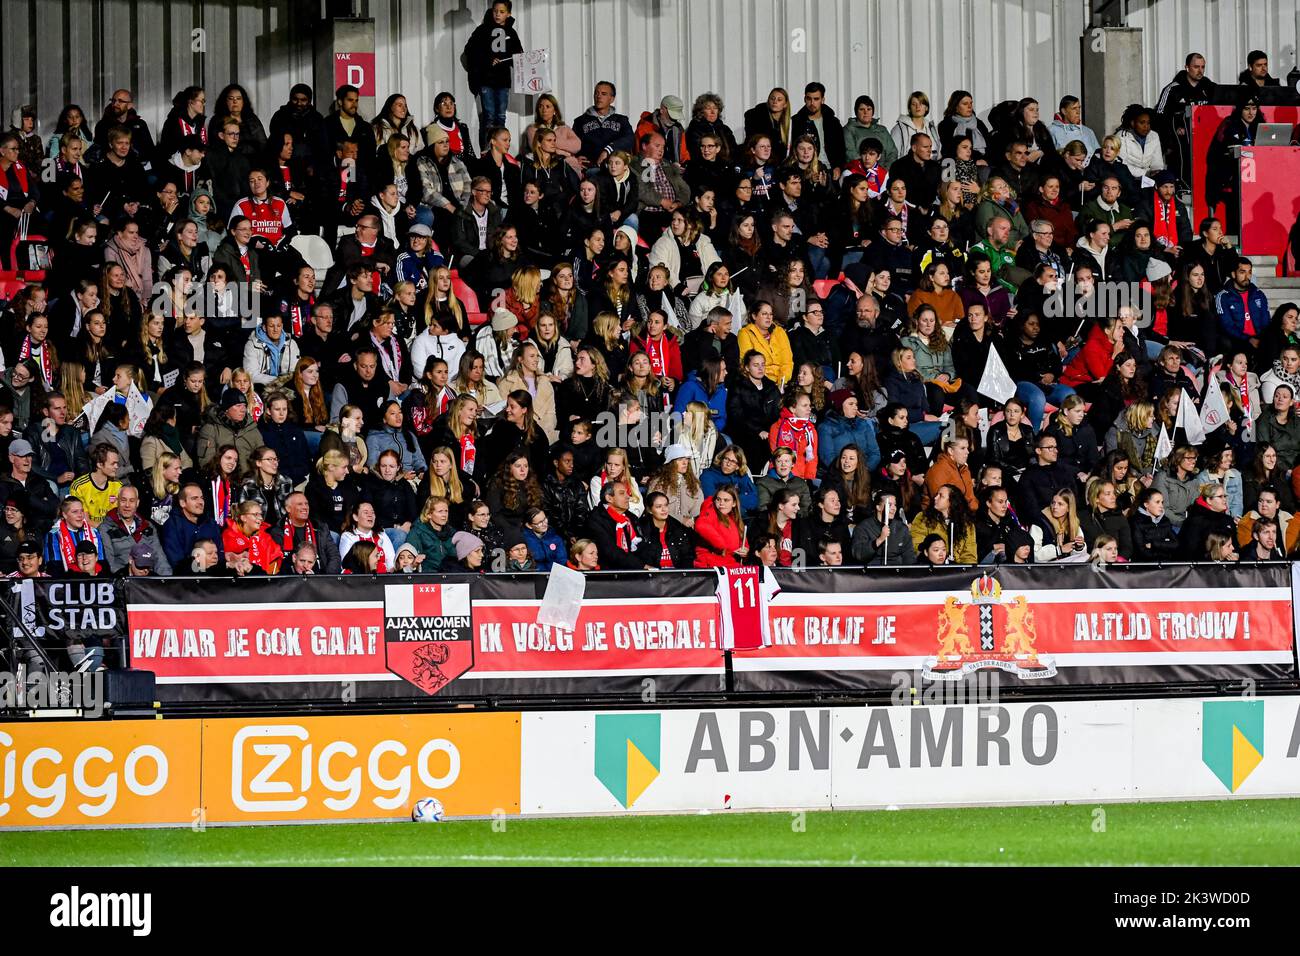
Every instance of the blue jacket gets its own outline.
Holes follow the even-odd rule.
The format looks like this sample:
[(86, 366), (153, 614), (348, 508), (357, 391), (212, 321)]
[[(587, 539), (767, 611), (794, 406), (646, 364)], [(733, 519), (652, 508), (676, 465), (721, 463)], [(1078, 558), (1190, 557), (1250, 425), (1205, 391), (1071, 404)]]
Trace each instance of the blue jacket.
[(713, 423), (720, 433), (725, 431), (727, 420), (727, 389), (721, 383), (710, 398), (699, 378), (697, 372), (692, 371), (687, 376), (686, 380), (678, 390), (673, 408), (676, 413), (682, 413), (690, 402), (700, 402), (709, 406)]
[[(60, 569), (64, 571), (73, 570), (66, 566), (63, 556), (59, 536), (58, 521), (45, 535), (44, 548), (44, 560), (47, 572), (56, 574)], [(104, 548), (103, 533), (95, 534), (94, 540), (97, 550), (98, 561), (103, 565), (106, 571), (108, 566)], [(71, 536), (75, 546), (87, 538), (89, 527), (88, 523), (80, 532), (72, 531)]]
[(596, 113), (594, 105), (573, 121), (572, 128), (581, 141), (580, 154), (596, 165), (603, 153), (608, 154), (621, 150), (635, 154), (635, 131), (627, 116), (616, 112), (612, 109), (603, 117)]
[[(1228, 284), (1216, 295), (1215, 304), (1222, 329), (1232, 338), (1241, 339), (1246, 337), (1244, 332), (1246, 313), (1241, 294), (1234, 288), (1230, 279)], [(1271, 319), (1267, 296), (1251, 282), (1247, 295), (1249, 301), (1250, 317), (1253, 323), (1255, 336), (1262, 336)]]
[(370, 469), (377, 469), (380, 455), (390, 449), (398, 453), (401, 460), (401, 470), (422, 473), (427, 470), (427, 464), (418, 443), (413, 438), (409, 445), (402, 431), (385, 425), (370, 431), (366, 436), (367, 462)]
[(730, 483), (737, 485), (740, 493), (740, 504), (742, 511), (746, 516), (751, 515), (758, 510), (758, 496), (757, 489), (752, 477), (739, 475), (725, 476), (717, 467), (709, 467), (703, 471), (699, 478), (702, 493), (706, 499), (711, 498), (719, 486)]
[(263, 444), (277, 453), (280, 473), (290, 478), (296, 486), (307, 480), (312, 470), (313, 459), (308, 447), (303, 428), (290, 420), (281, 425), (277, 425), (264, 415), (258, 424)]
[(394, 281), (409, 281), (415, 284), (417, 292), (422, 292), (427, 288), (429, 276), (433, 270), (443, 265), (445, 261), (441, 253), (431, 248), (422, 258), (409, 249), (399, 254), (396, 261), (396, 276)]
[(850, 420), (833, 411), (818, 427), (819, 462), (823, 469), (832, 469), (844, 447), (850, 444), (855, 444), (866, 459), (865, 463), (869, 472), (874, 473), (881, 460), (881, 453), (876, 439), (874, 423), (868, 419), (857, 418)]
[(553, 564), (567, 564), (568, 559), (567, 551), (562, 539), (557, 533), (549, 529), (541, 539), (532, 529), (526, 527), (523, 531), (523, 538), (529, 549), (530, 555), (536, 563), (538, 571), (549, 572)]
[(928, 401), (924, 382), (919, 379), (908, 379), (896, 370), (892, 370), (886, 377), (883, 384), (889, 401), (900, 403), (906, 407), (909, 417), (909, 424), (923, 422), (928, 409)]
[(223, 549), (221, 528), (211, 519), (197, 523), (191, 522), (179, 508), (174, 508), (168, 520), (162, 525), (160, 533), (161, 543), (175, 574), (182, 575), (190, 573), (190, 556), (196, 541), (205, 538), (212, 539), (216, 544), (220, 554)]

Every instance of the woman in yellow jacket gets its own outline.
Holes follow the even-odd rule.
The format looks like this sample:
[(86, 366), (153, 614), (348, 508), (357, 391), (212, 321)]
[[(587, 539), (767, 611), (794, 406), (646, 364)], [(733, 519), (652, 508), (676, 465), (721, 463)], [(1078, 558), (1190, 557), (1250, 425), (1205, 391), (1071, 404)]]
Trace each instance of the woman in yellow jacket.
[(737, 337), (739, 351), (742, 356), (752, 349), (764, 356), (766, 364), (765, 376), (781, 388), (792, 377), (794, 365), (791, 346), (785, 330), (775, 324), (774, 312), (771, 304), (759, 299), (751, 311), (751, 322), (742, 328)]
[(943, 485), (934, 492), (929, 506), (915, 517), (910, 525), (913, 544), (918, 548), (928, 535), (936, 534), (943, 538), (948, 547), (952, 561), (957, 564), (978, 564), (978, 557), (974, 524), (970, 514), (965, 507), (961, 491), (952, 485)]

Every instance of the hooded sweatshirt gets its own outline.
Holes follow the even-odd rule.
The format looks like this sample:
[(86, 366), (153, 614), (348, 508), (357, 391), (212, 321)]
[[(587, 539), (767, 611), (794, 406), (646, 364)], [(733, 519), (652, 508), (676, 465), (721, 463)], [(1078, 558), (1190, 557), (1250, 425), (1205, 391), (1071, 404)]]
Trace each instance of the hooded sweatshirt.
[(206, 197), (215, 207), (215, 202), (210, 190), (204, 187), (199, 187), (190, 195), (187, 213), (188, 218), (196, 223), (199, 231), (198, 241), (205, 245), (210, 252), (216, 249), (223, 237), (223, 233), (209, 229), (207, 222), (207, 218), (195, 209), (195, 202), (201, 197)]
[[(910, 142), (912, 136), (917, 133), (925, 133), (930, 136), (933, 146), (932, 158), (940, 159), (940, 142), (937, 129), (937, 124), (927, 115), (920, 126), (916, 125), (909, 114), (901, 112), (892, 129), (892, 139), (895, 149), (896, 155), (903, 155), (911, 149)], [(893, 159), (886, 160), (886, 165), (892, 164)]]

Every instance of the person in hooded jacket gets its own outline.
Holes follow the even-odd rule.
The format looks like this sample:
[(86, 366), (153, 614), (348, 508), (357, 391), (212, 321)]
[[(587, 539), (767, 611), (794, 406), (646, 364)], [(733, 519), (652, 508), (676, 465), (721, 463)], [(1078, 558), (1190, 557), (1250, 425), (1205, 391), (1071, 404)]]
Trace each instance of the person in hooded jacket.
[(225, 445), (233, 445), (238, 451), (241, 470), (247, 470), (253, 452), (265, 444), (258, 426), (249, 414), (246, 397), (234, 389), (227, 389), (219, 402), (209, 406), (202, 426), (199, 431), (196, 448), (196, 464), (201, 468), (209, 466), (215, 458), (218, 449)]

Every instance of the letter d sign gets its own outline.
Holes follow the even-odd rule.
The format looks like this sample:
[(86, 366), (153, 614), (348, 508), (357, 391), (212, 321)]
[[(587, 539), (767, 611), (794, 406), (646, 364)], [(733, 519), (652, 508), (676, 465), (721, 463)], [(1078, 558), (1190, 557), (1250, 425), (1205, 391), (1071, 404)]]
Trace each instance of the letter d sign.
[(362, 97), (373, 97), (375, 93), (375, 54), (371, 52), (352, 52), (348, 53), (335, 53), (335, 86), (350, 85), (355, 86)]

